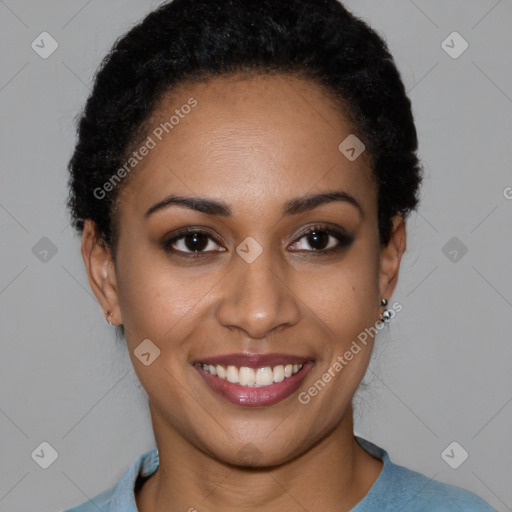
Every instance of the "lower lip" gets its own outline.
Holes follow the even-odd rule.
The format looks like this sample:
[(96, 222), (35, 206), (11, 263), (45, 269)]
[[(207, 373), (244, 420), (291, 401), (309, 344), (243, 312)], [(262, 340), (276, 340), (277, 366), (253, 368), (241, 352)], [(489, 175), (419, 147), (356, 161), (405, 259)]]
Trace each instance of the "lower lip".
[(301, 370), (289, 377), (278, 383), (274, 383), (268, 386), (260, 387), (245, 386), (227, 381), (211, 374), (207, 371), (203, 369), (201, 365), (194, 366), (210, 388), (214, 391), (232, 403), (237, 405), (249, 407), (256, 407), (269, 406), (277, 403), (285, 399), (294, 393), (298, 389), (306, 375), (313, 366), (313, 361), (306, 362)]

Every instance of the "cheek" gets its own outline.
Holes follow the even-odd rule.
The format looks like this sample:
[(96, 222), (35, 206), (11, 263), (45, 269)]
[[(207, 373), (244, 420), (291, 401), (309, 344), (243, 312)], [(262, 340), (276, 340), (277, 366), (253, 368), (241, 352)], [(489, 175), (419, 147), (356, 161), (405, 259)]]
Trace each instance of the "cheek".
[(165, 328), (171, 329), (177, 318), (184, 315), (187, 309), (187, 297), (180, 283), (169, 269), (151, 257), (152, 251), (139, 247), (125, 246), (118, 261), (118, 285), (119, 299), (125, 332), (128, 343), (136, 343), (138, 339), (151, 339), (158, 338), (157, 334)]
[(378, 267), (374, 253), (360, 244), (359, 248), (348, 254), (346, 259), (329, 272), (324, 270), (316, 276), (314, 286), (310, 283), (307, 289), (307, 303), (317, 316), (324, 321), (336, 337), (336, 343), (342, 346), (355, 337), (369, 325), (373, 325), (378, 318), (380, 300), (378, 296)]
[[(229, 289), (229, 269), (205, 265), (185, 266), (173, 264), (166, 259), (165, 253), (143, 244), (131, 244), (129, 240), (119, 247), (118, 272), (119, 298), (127, 340), (135, 343), (146, 338), (178, 342), (189, 333), (187, 327), (197, 323), (208, 307), (208, 294), (210, 290), (217, 300), (222, 300), (221, 288)], [(365, 242), (368, 238), (361, 236), (342, 260), (330, 265), (299, 265), (289, 275), (290, 293), (308, 310), (329, 328), (337, 341), (342, 344), (357, 334), (376, 319), (378, 309), (377, 284), (377, 268), (374, 249)]]
[(119, 298), (127, 342), (132, 351), (143, 339), (149, 338), (162, 350), (183, 353), (180, 349), (200, 322), (200, 316), (204, 316), (204, 311), (208, 306), (208, 292), (214, 288), (225, 272), (206, 267), (185, 267), (171, 264), (158, 249), (140, 246), (141, 247), (125, 247), (122, 258), (118, 263)]
[[(335, 271), (322, 276), (314, 293), (310, 292), (307, 300), (316, 316), (329, 328), (326, 341), (322, 344), (323, 360), (321, 379), (325, 385), (337, 390), (331, 399), (343, 402), (355, 391), (366, 370), (372, 352), (374, 328), (379, 316), (378, 277), (378, 266), (373, 249), (362, 244), (353, 251)], [(320, 382), (317, 392), (323, 386)]]

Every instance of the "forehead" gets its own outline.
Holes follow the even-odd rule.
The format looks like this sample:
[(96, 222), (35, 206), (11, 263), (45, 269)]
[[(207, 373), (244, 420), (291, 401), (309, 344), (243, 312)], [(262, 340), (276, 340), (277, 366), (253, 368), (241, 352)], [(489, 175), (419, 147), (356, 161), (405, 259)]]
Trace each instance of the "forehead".
[(355, 195), (371, 210), (376, 197), (367, 156), (364, 152), (354, 161), (349, 160), (339, 149), (340, 143), (357, 131), (340, 105), (329, 96), (322, 87), (309, 80), (280, 75), (259, 75), (248, 78), (235, 75), (213, 78), (203, 82), (184, 84), (160, 100), (152, 115), (143, 143), (152, 147), (137, 165), (124, 194), (128, 197), (136, 197), (141, 208), (159, 200), (167, 193), (178, 193), (213, 197), (249, 209), (255, 206), (253, 201), (283, 204), (286, 199), (326, 189), (340, 188)]

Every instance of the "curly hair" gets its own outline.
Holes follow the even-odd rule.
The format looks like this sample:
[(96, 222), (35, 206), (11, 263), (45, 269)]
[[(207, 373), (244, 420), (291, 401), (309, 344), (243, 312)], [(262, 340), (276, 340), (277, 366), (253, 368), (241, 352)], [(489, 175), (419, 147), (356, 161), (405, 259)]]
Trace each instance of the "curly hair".
[(69, 195), (67, 203), (75, 230), (82, 232), (85, 218), (93, 220), (100, 240), (115, 253), (118, 230), (115, 204), (125, 180), (102, 198), (94, 193), (122, 166), (137, 140), (141, 139), (159, 98), (181, 84), (239, 72), (291, 74), (312, 79), (348, 109), (345, 113), (353, 120), (371, 162), (372, 176), (377, 185), (379, 240), (384, 246), (389, 242), (393, 216), (399, 212), (405, 216), (419, 204), (418, 191), (422, 177), (422, 169), (416, 154), (418, 142), (410, 102), (386, 42), (362, 20), (350, 13), (336, 0), (196, 0), (174, 0), (149, 13), (143, 20), (118, 39), (103, 60), (95, 76), (94, 86), (79, 120), (77, 143), (69, 163)]

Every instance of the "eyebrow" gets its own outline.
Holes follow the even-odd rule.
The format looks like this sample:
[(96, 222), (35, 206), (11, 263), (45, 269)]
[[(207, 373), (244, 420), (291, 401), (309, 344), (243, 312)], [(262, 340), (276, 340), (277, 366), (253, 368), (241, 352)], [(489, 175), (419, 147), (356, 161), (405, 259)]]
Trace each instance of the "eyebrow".
[[(286, 202), (283, 207), (282, 212), (284, 216), (296, 215), (316, 208), (321, 205), (333, 202), (344, 202), (353, 205), (364, 218), (364, 210), (358, 201), (351, 195), (344, 191), (336, 190), (310, 195), (306, 195), (292, 199)], [(232, 210), (226, 202), (200, 197), (187, 197), (174, 195), (170, 195), (149, 208), (144, 215), (145, 218), (158, 211), (173, 205), (180, 206), (210, 215), (215, 215), (227, 217), (232, 215)]]

